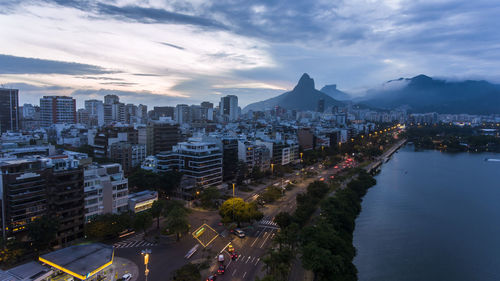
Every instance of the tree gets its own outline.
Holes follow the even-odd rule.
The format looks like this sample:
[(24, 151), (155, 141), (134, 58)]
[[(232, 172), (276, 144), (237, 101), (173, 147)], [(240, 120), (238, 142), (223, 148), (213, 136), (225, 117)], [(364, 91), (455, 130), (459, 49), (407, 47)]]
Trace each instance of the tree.
[(148, 211), (143, 211), (139, 213), (138, 213), (135, 215), (133, 225), (134, 223), (134, 227), (137, 231), (142, 230), (146, 233), (146, 230), (152, 225), (153, 221), (151, 213)]
[(235, 197), (237, 198), (231, 198), (225, 201), (222, 205), (219, 210), (219, 214), (221, 215), (223, 222), (230, 222), (232, 221), (237, 223), (238, 227), (240, 227), (241, 222), (250, 222), (253, 220), (257, 220), (262, 218), (263, 214), (259, 211), (255, 202), (249, 203), (245, 202), (242, 198)]
[(185, 265), (175, 271), (173, 279), (177, 281), (199, 281), (201, 278), (200, 270), (198, 266), (194, 264), (190, 263), (189, 263)]
[(99, 240), (109, 239), (117, 237), (121, 232), (128, 229), (132, 227), (132, 219), (129, 213), (124, 213), (119, 215), (117, 214), (106, 214), (95, 217), (92, 221), (85, 224), (85, 232), (87, 237)]
[(28, 230), (28, 235), (31, 239), (37, 251), (49, 248), (51, 243), (56, 239), (57, 232), (59, 228), (59, 223), (57, 219), (51, 218), (47, 216), (42, 216), (42, 217), (29, 224), (27, 228)]
[(0, 262), (3, 266), (7, 265), (11, 265), (17, 263), (19, 258), (24, 254), (24, 250), (21, 248), (16, 247), (12, 245), (5, 245), (4, 247), (0, 248)]
[(183, 207), (182, 207), (177, 206), (170, 210), (170, 211), (167, 216), (167, 223), (168, 227), (172, 232), (176, 233), (177, 241), (181, 240), (180, 239), (180, 234), (183, 233), (187, 232), (189, 229), (189, 223), (187, 217), (187, 210)]
[(216, 208), (216, 200), (222, 197), (217, 187), (211, 186), (202, 191), (200, 196), (201, 206), (206, 209)]
[(275, 221), (281, 229), (283, 229), (289, 226), (292, 222), (292, 217), (289, 213), (285, 212), (281, 212), (277, 214), (274, 219), (274, 223)]
[(166, 203), (165, 201), (160, 199), (160, 200), (155, 201), (152, 205), (151, 209), (150, 209), (152, 217), (157, 219), (157, 229), (159, 229), (160, 225), (160, 218), (162, 214), (165, 207)]

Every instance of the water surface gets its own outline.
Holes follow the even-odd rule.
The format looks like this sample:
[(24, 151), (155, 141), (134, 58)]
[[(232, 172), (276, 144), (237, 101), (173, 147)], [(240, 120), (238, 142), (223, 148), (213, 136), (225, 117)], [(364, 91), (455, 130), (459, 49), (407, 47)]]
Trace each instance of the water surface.
[(356, 221), (356, 228), (354, 234), (354, 244), (357, 249), (357, 255), (354, 262), (359, 272), (358, 276), (360, 281), (423, 280), (500, 280), (500, 162), (485, 162), (484, 158), (500, 158), (500, 154), (484, 153), (479, 154), (463, 153), (450, 154), (437, 151), (414, 152), (410, 145), (399, 150), (390, 161), (383, 165), (381, 173), (376, 177), (377, 185), (371, 188), (365, 197), (362, 205), (363, 209)]

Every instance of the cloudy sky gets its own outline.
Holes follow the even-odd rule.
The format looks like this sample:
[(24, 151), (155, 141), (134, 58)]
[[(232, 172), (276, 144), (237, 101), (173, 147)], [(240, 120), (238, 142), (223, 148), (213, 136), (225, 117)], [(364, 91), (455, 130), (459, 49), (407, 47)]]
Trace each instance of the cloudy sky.
[(411, 77), (422, 73), (432, 76), (451, 79), (478, 78), (499, 82), (500, 35), (498, 31), (500, 8), (498, 1), (466, 0), (449, 1), (359, 0), (240, 0), (191, 0), (187, 1), (169, 0), (53, 0), (39, 1), (0, 0), (0, 84), (21, 89), (20, 103), (37, 103), (41, 95), (61, 94), (74, 96), (81, 107), (85, 99), (99, 98), (108, 93), (119, 93), (123, 102), (142, 103), (149, 106), (199, 103), (204, 100), (215, 102), (224, 94), (237, 94), (241, 105), (271, 97), (293, 88), (302, 73), (307, 72), (315, 79), (317, 89), (326, 84), (337, 84), (340, 89), (356, 93), (394, 78)]

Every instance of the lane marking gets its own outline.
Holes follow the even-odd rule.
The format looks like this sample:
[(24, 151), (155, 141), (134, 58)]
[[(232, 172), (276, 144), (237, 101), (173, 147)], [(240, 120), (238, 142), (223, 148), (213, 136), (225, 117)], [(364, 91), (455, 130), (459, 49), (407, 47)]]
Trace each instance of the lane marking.
[(248, 272), (245, 272), (242, 278), (244, 279), (247, 273)]
[(251, 247), (253, 247), (256, 242), (259, 238), (260, 236), (263, 232), (261, 232), (255, 239), (253, 243), (252, 242)]
[(219, 253), (219, 254), (223, 252), (231, 243), (230, 241)]
[(268, 238), (265, 238), (263, 243), (261, 244), (260, 248), (262, 248), (266, 242), (267, 240), (271, 235), (270, 235), (268, 236), (266, 237)]
[(252, 264), (254, 262), (255, 258), (254, 256), (251, 262)]
[(257, 265), (260, 260), (260, 258), (258, 258), (254, 265)]
[(245, 263), (245, 264), (248, 263), (249, 259), (250, 261), (251, 256), (249, 256), (246, 262)]
[(238, 269), (235, 269), (232, 274), (233, 277), (236, 273), (238, 271), (236, 270)]

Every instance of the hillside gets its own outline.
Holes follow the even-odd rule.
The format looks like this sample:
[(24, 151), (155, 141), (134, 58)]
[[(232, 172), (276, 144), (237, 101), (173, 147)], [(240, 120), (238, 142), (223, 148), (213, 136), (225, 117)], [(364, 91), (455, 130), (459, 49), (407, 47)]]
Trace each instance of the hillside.
[[(388, 81), (382, 89), (368, 91), (367, 96), (360, 102), (369, 106), (385, 109), (390, 109), (402, 106), (407, 106), (410, 112), (432, 112), (456, 114), (460, 113), (477, 114), (483, 114), (500, 113), (500, 85), (493, 84), (486, 81), (475, 81), (471, 80), (461, 81), (447, 81), (433, 78), (423, 75), (419, 75), (409, 79), (402, 78), (395, 80)], [(397, 84), (396, 88), (391, 85)]]
[(286, 109), (293, 110), (303, 111), (310, 110), (317, 110), (319, 100), (322, 99), (325, 101), (325, 109), (335, 105), (339, 105), (343, 104), (339, 101), (322, 92), (315, 89), (314, 80), (306, 73), (304, 73), (297, 84), (292, 91), (287, 92), (275, 97), (262, 101), (250, 104), (243, 109), (244, 113), (251, 110), (256, 111), (261, 111), (267, 109), (273, 109), (276, 105)]

